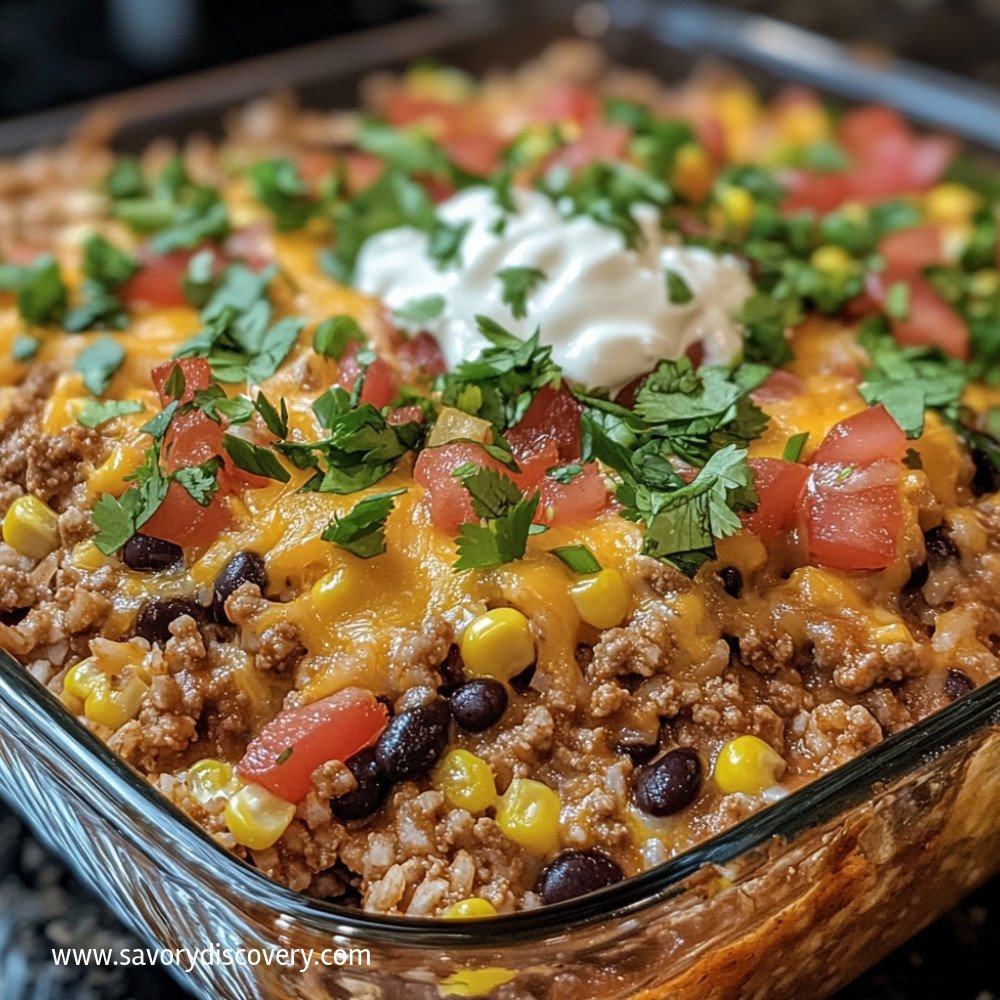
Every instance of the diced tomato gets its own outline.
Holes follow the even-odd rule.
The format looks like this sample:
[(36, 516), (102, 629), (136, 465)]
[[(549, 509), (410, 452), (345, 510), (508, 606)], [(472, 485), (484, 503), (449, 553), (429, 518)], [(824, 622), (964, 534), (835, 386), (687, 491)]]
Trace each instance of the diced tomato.
[(410, 382), (419, 377), (435, 377), (446, 372), (446, 362), (440, 346), (435, 337), (427, 332), (421, 331), (401, 343), (397, 351), (397, 357), (404, 376)]
[(156, 366), (151, 370), (151, 379), (160, 399), (161, 405), (166, 406), (172, 401), (172, 397), (165, 392), (165, 385), (174, 369), (179, 367), (183, 375), (185, 388), (179, 402), (188, 403), (193, 400), (195, 392), (206, 389), (210, 384), (212, 375), (210, 363), (204, 358), (195, 357), (172, 360)]
[(894, 562), (898, 537), (902, 527), (902, 510), (899, 487), (901, 467), (897, 462), (879, 460), (864, 468), (834, 464), (813, 465), (806, 501), (806, 531), (810, 558), (821, 566), (846, 570), (882, 570)]
[(898, 462), (906, 455), (907, 444), (904, 432), (881, 404), (869, 408), (842, 420), (831, 428), (813, 455), (812, 462), (817, 465), (835, 463), (860, 467), (882, 459)]
[(521, 420), (507, 432), (507, 438), (516, 456), (523, 457), (542, 450), (549, 441), (555, 445), (557, 459), (564, 462), (572, 461), (580, 457), (580, 420), (582, 408), (563, 385), (558, 389), (546, 386), (537, 392)]
[(808, 466), (773, 458), (754, 458), (749, 460), (759, 501), (756, 511), (741, 516), (745, 528), (763, 537), (771, 537), (789, 531), (795, 526), (809, 473)]
[(802, 394), (805, 390), (805, 386), (802, 380), (792, 373), (776, 368), (750, 395), (754, 402), (765, 405), (786, 401)]
[(716, 164), (722, 164), (726, 158), (726, 135), (724, 126), (716, 116), (709, 116), (698, 121), (695, 126), (698, 143), (707, 151), (712, 161)]
[(506, 471), (500, 463), (490, 457), (481, 447), (469, 442), (456, 442), (438, 447), (427, 448), (420, 452), (415, 463), (413, 472), (415, 480), (426, 488), (428, 505), (433, 523), (439, 528), (453, 534), (461, 524), (476, 520), (468, 492), (453, 474), (456, 469), (467, 463), (500, 471)]
[(458, 105), (435, 98), (422, 97), (410, 93), (404, 88), (396, 88), (378, 108), (391, 124), (400, 127), (431, 119), (446, 121), (454, 115)]
[(191, 257), (209, 244), (204, 244), (193, 249), (178, 249), (164, 254), (152, 255), (145, 248), (139, 251), (140, 267), (119, 289), (120, 298), (128, 307), (166, 308), (190, 305), (183, 294), (182, 283)]
[(445, 140), (442, 144), (449, 159), (462, 170), (478, 176), (486, 176), (492, 173), (497, 167), (506, 142), (503, 138), (484, 132), (476, 135), (461, 135)]
[(385, 169), (385, 164), (381, 159), (373, 154), (355, 151), (350, 151), (342, 155), (342, 161), (346, 177), (346, 183), (349, 194), (355, 195), (372, 186), (381, 176)]
[(301, 802), (313, 788), (312, 775), (316, 768), (332, 760), (346, 761), (378, 739), (389, 721), (386, 706), (377, 701), (370, 691), (355, 687), (350, 687), (310, 704), (281, 711), (251, 742), (236, 769), (241, 776), (260, 785), (289, 802)]
[(578, 171), (598, 161), (623, 159), (631, 137), (631, 132), (623, 126), (597, 122), (588, 127), (579, 137), (555, 152), (548, 158), (545, 165), (546, 169), (557, 167), (564, 167), (571, 171)]
[(908, 317), (904, 319), (890, 318), (890, 324), (895, 340), (905, 346), (933, 346), (962, 361), (969, 358), (969, 332), (966, 323), (953, 307), (943, 299), (923, 275), (910, 269), (887, 267), (884, 271), (868, 275), (866, 279), (866, 291), (880, 307), (885, 308), (891, 290), (896, 283), (903, 282), (909, 287)]
[[(378, 357), (368, 366), (359, 400), (380, 409), (393, 401), (399, 393), (399, 379), (393, 368), (383, 358)], [(351, 391), (362, 372), (362, 367), (355, 358), (360, 346), (355, 342), (351, 342), (347, 347), (339, 365), (337, 384), (346, 390)]]
[(916, 136), (896, 111), (872, 106), (844, 115), (838, 130), (838, 140), (853, 161), (849, 170), (835, 172), (791, 171), (786, 179), (789, 192), (783, 206), (787, 210), (811, 209), (821, 213), (828, 212), (849, 200), (872, 202), (902, 194), (925, 191), (942, 176), (954, 155), (956, 146), (951, 139), (941, 136)]
[(879, 245), (879, 251), (890, 269), (908, 269), (912, 271), (918, 271), (924, 267), (934, 265), (940, 266), (947, 263), (944, 253), (944, 247), (941, 230), (937, 225), (927, 223), (893, 233), (883, 238)]
[(214, 457), (223, 457), (226, 453), (222, 446), (223, 428), (199, 410), (194, 410), (174, 417), (164, 437), (164, 469), (169, 473), (183, 467), (199, 465)]
[(646, 372), (632, 380), (620, 389), (615, 395), (613, 401), (617, 404), (628, 409), (634, 409), (637, 394), (644, 381), (647, 379), (652, 372)]
[(583, 466), (583, 471), (564, 484), (544, 475), (537, 481), (540, 498), (539, 506), (534, 520), (540, 523), (555, 525), (573, 524), (594, 518), (605, 508), (608, 498), (607, 489), (596, 463), (588, 463)]
[(551, 122), (573, 121), (581, 124), (597, 117), (600, 111), (600, 98), (591, 90), (568, 83), (560, 83), (547, 90), (539, 103), (537, 110), (537, 118), (542, 121)]
[(424, 423), (424, 412), (419, 405), (408, 405), (394, 408), (386, 417), (386, 422), (391, 425), (400, 425), (408, 423)]
[(185, 547), (205, 547), (232, 524), (231, 512), (221, 489), (207, 507), (200, 506), (178, 482), (171, 482), (163, 501), (151, 517), (141, 527), (141, 533)]

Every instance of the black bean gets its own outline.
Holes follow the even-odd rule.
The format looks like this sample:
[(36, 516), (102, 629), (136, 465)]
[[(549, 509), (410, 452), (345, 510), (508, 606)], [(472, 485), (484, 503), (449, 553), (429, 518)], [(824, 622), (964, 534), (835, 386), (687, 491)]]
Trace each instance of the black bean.
[(338, 797), (331, 799), (330, 804), (333, 814), (342, 821), (361, 820), (369, 817), (375, 813), (385, 800), (389, 792), (390, 784), (379, 768), (374, 748), (369, 747), (359, 752), (346, 761), (346, 765), (353, 775), (357, 783), (354, 789)]
[(954, 701), (969, 693), (975, 689), (975, 684), (965, 673), (957, 669), (949, 669), (944, 684), (944, 693), (950, 700)]
[(904, 591), (911, 591), (920, 589), (926, 584), (929, 577), (929, 567), (926, 561), (913, 568), (910, 575), (904, 587)]
[(384, 705), (387, 711), (387, 717), (392, 718), (395, 714), (395, 708), (391, 699), (385, 695), (378, 695), (375, 700)]
[(951, 538), (944, 526), (938, 526), (927, 531), (924, 536), (926, 553), (929, 562), (935, 564), (960, 559), (959, 549)]
[(679, 748), (670, 751), (659, 759), (645, 766), (639, 773), (633, 785), (633, 799), (638, 808), (652, 816), (665, 816), (679, 812), (692, 803), (699, 793), (702, 782), (702, 765), (697, 752), (691, 748)]
[(973, 493), (977, 496), (981, 496), (994, 493), (1000, 490), (1000, 471), (994, 463), (987, 450), (980, 448), (972, 448), (971, 455), (975, 469), (971, 485)]
[(465, 680), (464, 665), (458, 647), (453, 644), (449, 649), (447, 656), (438, 668), (442, 681), (441, 687), (445, 692), (449, 691)]
[(517, 692), (522, 694), (528, 690), (532, 680), (536, 671), (536, 664), (531, 664), (521, 672), (509, 679), (510, 686)]
[(213, 594), (212, 609), (215, 620), (221, 624), (232, 624), (225, 612), (225, 602), (232, 593), (245, 583), (256, 584), (263, 593), (267, 585), (267, 578), (263, 559), (258, 554), (242, 550), (232, 557), (216, 578)]
[(167, 569), (180, 563), (183, 559), (183, 551), (178, 545), (142, 534), (135, 534), (124, 544), (121, 555), (122, 561), (129, 567), (135, 570), (157, 571)]
[(614, 748), (615, 753), (629, 757), (637, 766), (646, 763), (652, 759), (658, 751), (659, 745), (658, 741), (648, 742), (643, 742), (636, 736), (628, 736), (616, 741)]
[(738, 569), (732, 566), (725, 566), (718, 571), (718, 575), (722, 584), (724, 591), (730, 596), (734, 598), (738, 598), (742, 590), (743, 584), (742, 576)]
[(561, 854), (542, 870), (538, 883), (538, 891), (544, 904), (552, 904), (575, 898), (622, 881), (624, 874), (619, 865), (602, 852), (595, 850), (567, 851)]
[(191, 599), (173, 598), (162, 600), (153, 600), (143, 605), (138, 614), (133, 629), (134, 635), (145, 639), (151, 643), (165, 643), (172, 637), (168, 627), (174, 620), (184, 615), (190, 615), (197, 623), (205, 620), (205, 608)]
[(468, 681), (458, 686), (448, 697), (452, 713), (459, 727), (470, 732), (480, 732), (486, 730), (501, 718), (508, 706), (508, 696), (506, 687), (499, 681), (487, 677)]
[(430, 771), (443, 753), (448, 741), (448, 732), (451, 715), (446, 699), (438, 697), (429, 703), (407, 711), (393, 718), (381, 735), (375, 747), (376, 758), (383, 774), (392, 782), (398, 782), (424, 775)]

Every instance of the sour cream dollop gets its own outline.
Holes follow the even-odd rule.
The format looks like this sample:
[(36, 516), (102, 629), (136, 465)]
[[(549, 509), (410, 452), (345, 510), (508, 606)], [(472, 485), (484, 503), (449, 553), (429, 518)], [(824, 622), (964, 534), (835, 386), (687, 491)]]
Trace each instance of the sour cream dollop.
[[(523, 339), (539, 327), (542, 343), (552, 346), (552, 357), (569, 379), (591, 386), (619, 387), (654, 368), (659, 360), (679, 358), (693, 345), (702, 344), (705, 364), (727, 364), (739, 355), (743, 341), (735, 316), (754, 287), (736, 258), (667, 241), (651, 210), (639, 216), (646, 238), (642, 247), (630, 250), (620, 232), (585, 216), (565, 218), (550, 197), (532, 190), (515, 191), (516, 211), (505, 216), (491, 188), (475, 187), (460, 192), (437, 207), (440, 219), (452, 226), (468, 224), (456, 263), (440, 269), (428, 255), (428, 235), (410, 226), (388, 230), (370, 237), (359, 254), (355, 283), (361, 291), (380, 297), (392, 311), (429, 296), (440, 296), (445, 304), (440, 316), (419, 326), (436, 335), (449, 366), (476, 356), (488, 343), (477, 330), (475, 315), (486, 315)], [(527, 316), (518, 320), (502, 297), (502, 284), (497, 275), (504, 268), (535, 268), (545, 273), (526, 296)], [(671, 304), (664, 274), (674, 271), (691, 292), (690, 302)]]

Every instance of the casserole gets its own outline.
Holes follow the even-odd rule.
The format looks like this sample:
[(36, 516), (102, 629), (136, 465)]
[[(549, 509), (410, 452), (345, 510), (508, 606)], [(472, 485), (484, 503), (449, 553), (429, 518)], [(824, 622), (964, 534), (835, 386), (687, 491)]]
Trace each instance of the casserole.
[[(667, 975), (662, 968), (652, 969), (644, 943), (645, 932), (638, 938), (633, 938), (628, 948), (618, 951), (618, 960), (610, 965), (595, 953), (594, 961), (602, 964), (602, 973), (594, 970), (576, 972), (570, 967), (553, 970), (551, 962), (539, 962), (536, 948), (533, 967), (522, 971), (507, 964), (497, 965), (499, 958), (513, 958), (514, 954), (505, 950), (502, 957), (490, 952), (493, 964), (486, 962), (487, 955), (482, 956), (484, 967), (465, 973), (450, 969), (446, 975), (442, 970), (418, 967), (411, 962), (403, 977), (411, 981), (410, 985), (386, 979), (383, 984), (387, 995), (421, 995), (421, 991), (434, 993), (441, 984), (446, 992), (482, 992), (487, 985), (495, 986), (500, 995), (563, 995), (561, 991), (578, 992), (586, 979), (588, 989), (595, 995), (644, 995), (640, 990), (648, 984), (653, 991), (645, 995), (684, 995), (684, 989), (704, 990), (704, 979), (696, 984), (697, 977), (706, 975), (706, 967), (686, 971), (687, 980), (672, 971)], [(686, 921), (692, 921), (695, 928), (702, 921), (710, 922), (715, 932), (726, 925), (726, 905), (739, 907), (748, 898), (756, 903), (758, 919), (762, 910), (770, 910), (782, 896), (773, 880), (753, 869), (759, 880), (751, 889), (745, 871), (737, 864), (720, 873), (716, 871), (706, 883), (704, 870), (694, 877), (704, 897), (700, 903), (710, 905), (711, 915), (706, 917), (705, 908), (692, 898), (685, 902), (673, 901), (667, 921), (667, 933), (684, 935), (691, 932)], [(959, 795), (967, 780), (971, 785), (981, 780), (978, 775), (955, 772), (953, 760), (942, 790), (931, 781), (920, 783), (921, 793), (914, 792), (915, 799), (907, 799), (905, 782), (887, 793), (887, 802), (904, 803), (896, 807), (904, 811), (911, 810), (922, 794), (928, 800), (927, 819), (915, 824), (921, 844), (933, 843), (938, 835), (938, 828), (933, 826), (938, 796), (944, 801), (952, 794)], [(751, 974), (742, 963), (737, 962), (733, 980), (727, 982), (716, 951), (708, 961), (708, 982), (722, 993), (740, 991), (752, 994), (756, 975), (764, 976), (763, 966)], [(816, 841), (803, 843), (792, 842), (805, 850), (805, 854), (783, 854), (776, 865), (787, 873), (788, 865), (814, 863), (821, 867), (824, 862), (831, 863), (835, 860), (823, 852)], [(814, 982), (818, 991), (825, 991), (833, 981), (829, 972), (818, 970), (814, 973), (794, 961), (794, 947), (791, 943), (781, 956), (782, 963), (790, 961), (799, 986)], [(828, 912), (819, 904), (833, 908), (839, 905), (840, 898), (836, 891), (836, 881), (809, 876), (810, 889), (824, 899), (811, 898), (809, 905), (816, 904), (816, 914)], [(868, 845), (863, 832), (873, 828), (865, 821), (856, 828), (844, 821), (838, 828), (839, 834), (832, 840), (847, 852), (842, 870), (854, 856), (854, 848), (840, 838), (857, 834), (860, 843)], [(974, 709), (986, 700), (988, 688), (959, 704), (974, 706), (966, 709), (973, 732), (981, 722), (984, 715), (975, 713)], [(879, 749), (886, 751), (879, 760), (883, 770), (878, 773), (887, 781), (892, 774), (890, 749), (896, 746), (890, 740)], [(888, 870), (897, 865), (906, 839), (894, 831), (890, 839), (899, 847), (886, 859)], [(768, 978), (760, 980), (763, 990), (781, 990), (780, 970), (767, 969)], [(382, 982), (380, 970), (393, 964), (391, 956), (384, 954), (376, 959), (376, 970), (371, 977), (376, 984)], [(577, 908), (578, 916), (593, 911), (586, 906), (596, 906), (602, 896), (596, 895), (581, 902)], [(885, 882), (887, 892), (892, 892), (892, 899), (901, 905), (905, 895), (898, 892), (900, 882)], [(962, 839), (973, 838), (983, 833), (975, 824), (971, 829), (963, 826), (958, 832)], [(285, 992), (309, 989), (302, 980), (298, 986), (289, 981), (277, 987)], [(635, 926), (624, 919), (616, 922), (616, 931), (631, 933)], [(861, 901), (868, 904), (873, 899), (882, 900), (881, 892), (874, 889)], [(813, 943), (800, 942), (799, 946), (816, 956), (820, 953)], [(988, 783), (983, 783), (977, 791), (983, 802), (988, 798)], [(357, 990), (356, 980), (343, 980), (343, 987), (349, 991)], [(955, 732), (965, 732), (959, 724), (959, 717), (953, 715), (952, 725), (956, 726)], [(942, 865), (940, 870), (957, 882), (948, 865)], [(555, 918), (557, 911), (546, 911), (546, 915), (540, 923)], [(767, 925), (760, 933), (773, 934), (776, 925)], [(344, 929), (351, 927), (349, 915), (342, 915)], [(728, 894), (734, 886), (741, 887), (736, 899)], [(779, 806), (764, 816), (783, 815)], [(529, 934), (530, 921), (517, 917)], [(932, 740), (938, 740), (940, 731), (931, 727)], [(685, 952), (685, 958), (690, 958), (698, 949), (694, 948)], [(949, 833), (953, 832), (946, 822), (940, 830)], [(202, 922), (214, 925), (219, 915), (215, 914), (210, 921)], [(984, 740), (981, 752), (987, 752), (988, 740)], [(449, 940), (449, 932), (442, 932), (442, 941)], [(867, 943), (859, 946), (861, 954), (869, 947)], [(424, 938), (424, 945), (429, 944), (438, 939)], [(382, 936), (373, 930), (372, 941)], [(820, 821), (818, 813), (811, 818), (813, 822)], [(891, 828), (891, 817), (883, 817)], [(481, 934), (485, 935), (488, 925), (483, 925)], [(629, 887), (642, 882), (641, 878), (635, 883), (626, 883)], [(467, 959), (474, 961), (479, 956), (469, 955)], [(956, 857), (963, 857), (961, 851), (954, 851)], [(939, 763), (948, 759), (945, 755), (939, 758)], [(727, 954), (738, 957), (738, 950)], [(662, 943), (658, 942), (654, 946), (662, 949)], [(753, 894), (755, 889), (760, 889), (760, 895)], [(911, 738), (919, 730), (910, 731)], [(511, 922), (512, 934), (516, 925)], [(969, 763), (963, 759), (961, 765)]]

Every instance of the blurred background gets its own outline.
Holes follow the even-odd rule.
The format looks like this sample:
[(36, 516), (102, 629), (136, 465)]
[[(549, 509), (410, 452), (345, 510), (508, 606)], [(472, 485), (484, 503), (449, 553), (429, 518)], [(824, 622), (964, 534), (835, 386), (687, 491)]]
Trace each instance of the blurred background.
[[(430, 7), (459, 6), (463, 0), (326, 0), (283, 0), (282, 4), (245, 0), (238, 5), (212, 0), (0, 0), (0, 119), (48, 109), (185, 73), (420, 15)], [(13, 813), (0, 803), (0, 1000), (157, 1000), (178, 997), (177, 987), (161, 973), (112, 969), (57, 969), (48, 961), (51, 946), (119, 947), (134, 944), (127, 932), (30, 835)], [(864, 48), (877, 48), (1000, 88), (1000, 0), (721, 0), (720, 6), (769, 15)], [(993, 882), (910, 942), (839, 996), (837, 1000), (907, 1000), (946, 997), (950, 1000), (993, 1000), (1000, 995), (1000, 883)], [(546, 0), (508, 0), (511, 7), (528, 2), (535, 8)]]
[[(0, 118), (47, 108), (176, 75), (411, 16), (449, 2), (421, 3), (414, 0), (285, 0), (280, 5), (262, 0), (244, 0), (239, 5), (213, 0), (0, 0)], [(722, 6), (767, 14), (852, 43), (881, 46), (900, 55), (1000, 86), (1000, 0), (771, 0), (723, 0)], [(527, 3), (537, 7), (537, 0), (510, 0), (512, 6)]]

